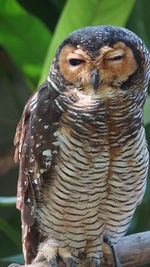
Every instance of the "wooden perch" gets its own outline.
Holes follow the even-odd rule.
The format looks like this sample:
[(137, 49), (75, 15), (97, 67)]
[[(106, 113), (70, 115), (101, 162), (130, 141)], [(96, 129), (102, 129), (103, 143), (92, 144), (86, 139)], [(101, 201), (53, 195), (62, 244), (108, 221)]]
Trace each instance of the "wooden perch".
[[(150, 231), (145, 232), (131, 235), (124, 237), (119, 241), (115, 247), (116, 252), (120, 260), (123, 267), (135, 267), (150, 263)], [(34, 264), (26, 265), (26, 267), (51, 267), (45, 262), (41, 262)], [(23, 265), (13, 264), (12, 264), (8, 266), (11, 267), (20, 267)], [(101, 264), (101, 266), (99, 267), (108, 267), (106, 264)], [(62, 262), (61, 264), (60, 262), (59, 267), (63, 267), (65, 266)], [(111, 267), (110, 265), (108, 266)]]

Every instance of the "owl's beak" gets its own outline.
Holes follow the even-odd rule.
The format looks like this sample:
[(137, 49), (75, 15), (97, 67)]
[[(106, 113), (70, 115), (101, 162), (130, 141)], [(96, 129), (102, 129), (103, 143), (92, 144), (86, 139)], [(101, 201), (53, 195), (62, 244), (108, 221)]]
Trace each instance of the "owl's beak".
[(93, 69), (91, 73), (91, 77), (90, 82), (95, 92), (96, 93), (98, 89), (99, 83), (99, 73), (97, 69), (95, 69), (97, 68)]

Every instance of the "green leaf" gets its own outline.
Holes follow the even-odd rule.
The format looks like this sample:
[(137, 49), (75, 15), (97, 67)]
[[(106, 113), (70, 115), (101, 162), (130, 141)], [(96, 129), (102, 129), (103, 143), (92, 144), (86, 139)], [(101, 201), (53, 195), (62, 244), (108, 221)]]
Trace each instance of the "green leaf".
[(148, 0), (136, 0), (136, 2), (132, 11), (132, 13), (130, 17), (129, 18), (127, 25), (130, 29), (142, 38), (144, 38), (143, 39), (148, 47), (150, 48), (150, 34), (149, 19), (150, 1)]
[(54, 56), (56, 49), (66, 36), (71, 32), (76, 29), (90, 25), (113, 24), (120, 26), (124, 26), (131, 11), (135, 0), (128, 0), (124, 1), (120, 0), (90, 0), (89, 1), (85, 0), (80, 0), (80, 2), (73, 0), (68, 0), (65, 6), (61, 16), (56, 27), (54, 35), (52, 40), (49, 46), (48, 51), (43, 68), (42, 74), (40, 79), (40, 83), (44, 81), (47, 76), (49, 68), (50, 62)]
[(6, 207), (15, 206), (16, 204), (16, 197), (0, 197), (0, 207)]
[(8, 237), (20, 248), (21, 246), (20, 237), (20, 233), (17, 231), (10, 225), (8, 223), (5, 219), (0, 216), (0, 230)]
[(6, 50), (11, 57), (14, 62), (18, 67), (28, 78), (32, 79), (32, 81), (37, 82), (38, 79), (41, 72), (41, 69), (49, 43), (50, 39), (50, 33), (43, 23), (36, 18), (32, 16), (28, 13), (14, 0), (13, 1), (7, 0), (0, 0), (0, 43)]
[(21, 5), (30, 13), (35, 16), (42, 20), (48, 27), (53, 33), (55, 26), (58, 20), (63, 7), (66, 1), (67, 0), (50, 0), (38, 1), (38, 2), (34, 0), (27, 1), (23, 0), (17, 0), (19, 3)]
[(106, 0), (100, 0), (95, 10), (95, 15), (94, 13), (93, 18), (92, 25), (99, 25), (97, 24), (106, 25), (110, 25), (108, 24), (119, 26), (125, 26), (128, 18), (130, 14), (132, 9), (135, 2), (135, 0), (128, 0), (124, 1), (120, 0), (110, 0), (112, 1)]
[(146, 102), (146, 103), (144, 107), (144, 122), (145, 126), (149, 124), (150, 122), (150, 96), (148, 96)]

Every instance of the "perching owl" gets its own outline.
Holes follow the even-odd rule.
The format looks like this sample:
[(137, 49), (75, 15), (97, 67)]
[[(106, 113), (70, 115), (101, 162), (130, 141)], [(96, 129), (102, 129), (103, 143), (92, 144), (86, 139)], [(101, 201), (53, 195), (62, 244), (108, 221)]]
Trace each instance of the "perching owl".
[(26, 263), (35, 262), (46, 260), (52, 266), (56, 267), (60, 259), (68, 266), (83, 266), (83, 262), (91, 262), (92, 266), (99, 266), (103, 260), (103, 245), (106, 239), (112, 246), (125, 234), (137, 206), (141, 201), (145, 191), (149, 160), (143, 121), (143, 108), (147, 94), (147, 90), (150, 73), (150, 58), (149, 53), (144, 43), (137, 35), (126, 29), (112, 26), (97, 26), (84, 28), (71, 33), (59, 47), (51, 64), (50, 71), (47, 79), (41, 87), (32, 95), (26, 105), (17, 129), (15, 139), (16, 150), (15, 159), (20, 161), (20, 167), (18, 185), (17, 208), (21, 210), (23, 249)]

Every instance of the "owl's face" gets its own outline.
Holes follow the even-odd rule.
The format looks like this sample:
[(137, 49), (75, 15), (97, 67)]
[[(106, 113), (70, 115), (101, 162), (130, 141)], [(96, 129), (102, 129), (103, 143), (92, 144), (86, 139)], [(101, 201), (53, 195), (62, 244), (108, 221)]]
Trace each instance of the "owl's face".
[[(136, 88), (139, 81), (141, 90), (143, 82), (145, 88), (145, 80), (148, 80), (149, 76), (148, 72), (149, 60), (149, 53), (146, 47), (140, 38), (133, 33), (125, 29), (111, 26), (98, 26), (96, 27), (87, 27), (74, 32), (66, 38), (59, 48), (56, 55), (57, 69), (58, 73), (57, 77), (65, 84), (70, 85), (84, 94), (99, 95), (111, 88), (111, 90), (116, 90), (116, 88), (124, 89), (126, 90), (130, 88)], [(67, 86), (62, 88), (68, 91), (70, 87)]]
[(92, 56), (79, 45), (75, 47), (69, 44), (63, 47), (60, 53), (59, 58), (59, 63), (60, 71), (65, 79), (71, 83), (76, 87), (80, 87), (83, 92), (87, 92), (87, 91), (92, 93), (94, 88), (94, 93), (110, 86), (111, 85), (117, 86), (128, 79), (128, 77), (134, 73), (138, 67), (138, 63), (136, 61), (133, 53), (131, 49), (122, 42), (116, 42), (112, 47), (108, 46), (104, 46), (100, 48), (96, 56)]

